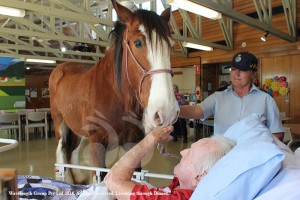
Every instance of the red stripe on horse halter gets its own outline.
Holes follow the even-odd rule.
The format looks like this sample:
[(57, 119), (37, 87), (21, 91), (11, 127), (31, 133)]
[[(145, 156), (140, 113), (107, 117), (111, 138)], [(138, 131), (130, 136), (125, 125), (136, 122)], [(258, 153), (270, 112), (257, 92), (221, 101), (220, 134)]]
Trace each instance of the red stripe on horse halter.
[(170, 69), (166, 69), (148, 70), (148, 71), (143, 67), (142, 67), (136, 59), (136, 58), (133, 54), (130, 48), (128, 38), (128, 31), (127, 29), (125, 42), (126, 46), (125, 54), (126, 58), (126, 72), (128, 81), (131, 87), (132, 87), (132, 85), (129, 78), (128, 63), (128, 52), (127, 54), (128, 50), (131, 56), (138, 66), (141, 71), (142, 71), (143, 75), (139, 83), (139, 87), (138, 94), (136, 92), (138, 102), (139, 102), (142, 107), (143, 105), (143, 104), (141, 100), (142, 85), (145, 78), (150, 75), (162, 73), (168, 73), (172, 75), (173, 75), (172, 70)]

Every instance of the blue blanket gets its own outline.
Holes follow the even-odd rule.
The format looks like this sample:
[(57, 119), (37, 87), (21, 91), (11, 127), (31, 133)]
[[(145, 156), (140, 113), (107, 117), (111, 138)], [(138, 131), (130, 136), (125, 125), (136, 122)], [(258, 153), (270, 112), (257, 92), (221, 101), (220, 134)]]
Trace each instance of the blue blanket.
[(19, 200), (26, 199), (31, 199), (46, 200), (50, 199), (57, 200), (73, 200), (77, 199), (80, 194), (85, 190), (91, 187), (91, 185), (76, 185), (70, 184), (63, 182), (40, 176), (20, 175), (18, 177), (18, 193), (16, 194), (11, 193), (11, 195), (19, 195)]

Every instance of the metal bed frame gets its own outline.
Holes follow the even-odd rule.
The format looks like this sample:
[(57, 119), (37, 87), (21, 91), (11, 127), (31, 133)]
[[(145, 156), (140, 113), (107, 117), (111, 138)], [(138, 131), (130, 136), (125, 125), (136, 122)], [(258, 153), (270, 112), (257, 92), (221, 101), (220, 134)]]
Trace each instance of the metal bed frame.
[[(94, 171), (96, 172), (97, 182), (98, 183), (102, 182), (101, 178), (101, 174), (104, 173), (109, 172), (110, 169), (105, 168), (101, 168), (78, 165), (66, 164), (55, 163), (56, 173), (55, 178), (64, 181), (66, 168), (80, 169), (85, 170)], [(149, 171), (147, 170), (143, 170), (140, 172), (134, 172), (134, 180), (136, 181), (149, 183), (149, 178), (154, 178), (169, 179), (173, 179), (174, 176), (172, 175), (161, 174), (153, 173), (149, 173)]]
[(9, 145), (1, 146), (0, 148), (0, 152), (2, 152), (7, 151), (16, 147), (17, 147), (18, 143), (18, 141), (13, 139), (8, 139), (0, 138), (0, 143), (4, 143)]

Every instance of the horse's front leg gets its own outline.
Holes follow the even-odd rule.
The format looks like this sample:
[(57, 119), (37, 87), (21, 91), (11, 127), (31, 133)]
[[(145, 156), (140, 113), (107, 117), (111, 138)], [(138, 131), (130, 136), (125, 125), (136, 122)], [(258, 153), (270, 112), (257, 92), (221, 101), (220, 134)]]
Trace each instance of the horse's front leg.
[[(62, 123), (58, 126), (55, 125), (56, 139), (57, 137), (58, 141), (56, 152), (56, 163), (64, 164), (68, 164), (66, 153), (66, 151), (64, 148), (66, 140), (66, 136), (68, 129), (68, 128), (63, 121), (60, 122)], [(60, 174), (59, 169), (55, 169), (56, 175), (56, 180), (66, 181), (66, 182), (70, 183), (74, 183), (70, 170), (71, 169), (66, 168), (64, 174), (62, 175)]]
[[(105, 161), (106, 151), (106, 147), (104, 144), (106, 143), (103, 136), (102, 135), (104, 134), (98, 133), (94, 133), (89, 136), (89, 148), (91, 160), (94, 167), (106, 168)], [(95, 180), (97, 183), (98, 179), (97, 181), (95, 177), (95, 172), (93, 172), (91, 173), (91, 177), (95, 183)], [(102, 180), (106, 174), (104, 174), (104, 176), (101, 176), (101, 180)]]
[[(55, 94), (56, 93), (52, 91), (51, 95), (51, 102), (50, 100), (51, 106), (51, 115), (53, 122), (57, 144), (56, 155), (56, 163), (64, 164), (68, 164), (66, 153), (65, 145), (67, 141), (66, 140), (66, 134), (67, 136), (69, 130), (65, 123), (59, 110), (56, 104)], [(73, 183), (73, 179), (71, 174), (70, 169), (65, 169), (62, 173), (59, 168), (55, 168), (55, 176), (56, 180), (66, 181), (70, 183)]]
[[(82, 154), (82, 149), (83, 149), (88, 145), (86, 144), (87, 138), (83, 137), (81, 137), (78, 145), (72, 152), (71, 156), (70, 163), (74, 165), (81, 165), (80, 154), (81, 152)], [(72, 172), (75, 184), (76, 183), (84, 184), (88, 184), (90, 183), (89, 178), (89, 176), (86, 170), (76, 169), (72, 169)]]

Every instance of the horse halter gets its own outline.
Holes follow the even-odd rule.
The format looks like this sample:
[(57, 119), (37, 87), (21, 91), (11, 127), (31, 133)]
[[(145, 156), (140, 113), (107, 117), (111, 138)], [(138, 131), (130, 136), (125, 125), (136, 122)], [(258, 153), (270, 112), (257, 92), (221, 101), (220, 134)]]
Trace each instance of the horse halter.
[[(168, 73), (172, 75), (173, 76), (172, 70), (168, 69), (149, 70), (148, 71), (143, 67), (141, 66), (133, 54), (130, 48), (128, 38), (128, 31), (127, 29), (125, 42), (126, 46), (125, 54), (126, 60), (126, 69), (127, 79), (131, 87), (132, 87), (132, 85), (129, 78), (128, 61), (128, 51), (135, 62), (143, 73), (142, 77), (139, 83), (139, 87), (138, 94), (136, 92), (137, 98), (137, 99), (140, 105), (143, 106), (143, 104), (141, 100), (141, 97), (142, 85), (145, 78), (150, 75), (162, 73)], [(161, 143), (158, 143), (157, 145), (157, 149), (161, 152), (160, 153), (168, 157), (172, 157), (178, 159), (180, 159), (180, 156), (175, 155), (166, 151), (164, 147)]]
[(173, 75), (172, 70), (170, 69), (166, 69), (148, 70), (148, 71), (142, 66), (141, 66), (132, 52), (132, 51), (130, 48), (128, 38), (128, 31), (127, 29), (125, 42), (126, 46), (125, 54), (126, 60), (126, 69), (127, 79), (131, 87), (132, 87), (132, 85), (129, 78), (128, 61), (128, 51), (135, 62), (139, 68), (142, 72), (143, 74), (141, 80), (140, 79), (138, 93), (136, 93), (137, 99), (140, 105), (143, 106), (143, 104), (141, 100), (142, 85), (145, 78), (150, 75), (162, 73), (168, 73), (172, 75)]

